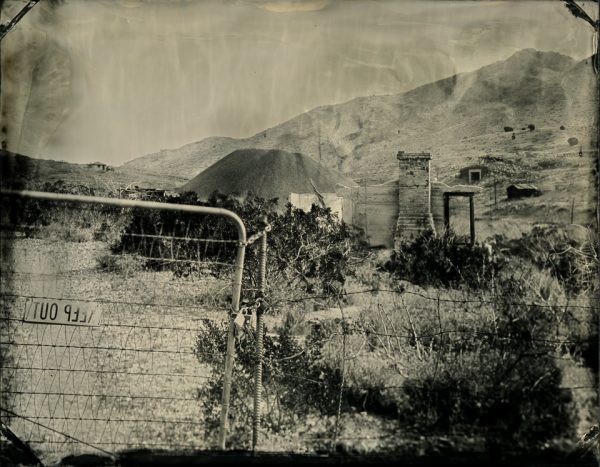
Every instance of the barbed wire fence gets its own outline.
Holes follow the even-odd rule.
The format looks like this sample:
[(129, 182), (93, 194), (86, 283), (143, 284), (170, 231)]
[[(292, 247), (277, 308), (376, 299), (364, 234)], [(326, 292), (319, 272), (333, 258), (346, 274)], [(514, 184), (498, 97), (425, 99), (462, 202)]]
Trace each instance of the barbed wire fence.
[[(172, 209), (136, 211), (136, 206), (78, 205), (46, 200), (43, 211), (37, 199), (20, 204), (10, 197), (11, 211), (2, 213), (1, 413), (2, 422), (44, 460), (53, 461), (72, 453), (99, 452), (114, 457), (123, 451), (140, 448), (189, 452), (213, 447), (306, 453), (352, 450), (355, 444), (368, 443), (364, 449), (378, 452), (408, 440), (401, 422), (402, 401), (421, 390), (429, 390), (453, 371), (465, 371), (490, 343), (505, 350), (525, 341), (537, 344), (520, 357), (532, 362), (542, 357), (570, 363), (589, 330), (588, 314), (598, 311), (594, 304), (569, 300), (524, 301), (515, 297), (445, 291), (434, 293), (380, 285), (321, 293), (271, 293), (282, 284), (267, 284), (267, 240), (271, 227), (265, 220), (257, 233), (241, 240), (226, 219), (210, 222), (200, 214), (181, 216)], [(497, 330), (499, 307), (536, 313), (554, 323), (553, 329), (532, 327), (530, 334)], [(239, 249), (249, 254), (252, 273), (240, 278)], [(561, 391), (593, 391), (593, 384), (562, 382)], [(467, 426), (445, 427), (454, 436), (473, 436)], [(207, 345), (205, 340), (216, 325), (218, 345)], [(542, 387), (549, 382), (542, 378), (529, 386)]]
[[(293, 354), (282, 357), (272, 350), (263, 361), (266, 378), (262, 391), (278, 401), (267, 401), (268, 411), (276, 412), (280, 404), (293, 421), (289, 425), (268, 420), (260, 424), (258, 450), (278, 449), (297, 452), (361, 452), (356, 443), (371, 443), (370, 452), (382, 452), (409, 441), (402, 424), (401, 401), (417, 391), (431, 391), (454, 371), (464, 371), (482, 351), (496, 346), (509, 353), (525, 342), (529, 342), (516, 358), (535, 364), (543, 357), (563, 365), (575, 365), (578, 349), (587, 343), (599, 307), (586, 301), (551, 302), (553, 301), (527, 302), (509, 297), (447, 297), (419, 292), (377, 287), (343, 292), (337, 295), (310, 295), (270, 304), (281, 311), (298, 304), (302, 316), (293, 337), (299, 345)], [(555, 326), (551, 329), (537, 329), (533, 320), (531, 334), (496, 329), (499, 306), (518, 309), (526, 313), (546, 315)], [(579, 390), (593, 395), (597, 388), (592, 380), (574, 383), (563, 377), (558, 388), (565, 396)], [(431, 436), (472, 438), (477, 429), (460, 425), (454, 426), (448, 425)], [(556, 383), (545, 374), (537, 380), (524, 382), (524, 393)], [(329, 299), (329, 307), (307, 313), (305, 304)], [(269, 334), (281, 346), (290, 336), (282, 331)], [(307, 363), (318, 368), (316, 373), (307, 369)], [(475, 385), (481, 376), (474, 372), (472, 376)], [(388, 420), (378, 423), (375, 418), (382, 415)], [(454, 396), (458, 405), (461, 401), (458, 391)], [(307, 412), (300, 409), (301, 405), (312, 407)], [(298, 397), (297, 403), (289, 403), (292, 397)], [(369, 424), (377, 425), (377, 429), (368, 428)]]
[(22, 440), (44, 461), (52, 462), (70, 454), (94, 452), (112, 456), (123, 450), (144, 448), (184, 451), (213, 448), (218, 440), (206, 437), (204, 405), (198, 399), (198, 389), (211, 380), (222, 377), (223, 369), (201, 363), (196, 339), (208, 322), (228, 323), (239, 308), (246, 235), (244, 225), (236, 215), (223, 209), (123, 200), (85, 198), (69, 195), (3, 192), (0, 362), (2, 382), (0, 413), (3, 425)]

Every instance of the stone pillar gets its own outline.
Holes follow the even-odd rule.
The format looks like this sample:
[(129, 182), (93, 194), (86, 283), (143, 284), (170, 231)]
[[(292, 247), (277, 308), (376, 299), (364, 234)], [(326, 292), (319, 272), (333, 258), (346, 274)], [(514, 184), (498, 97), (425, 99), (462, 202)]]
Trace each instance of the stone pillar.
[(397, 156), (399, 163), (399, 208), (395, 239), (395, 248), (398, 249), (400, 240), (413, 238), (425, 230), (435, 230), (431, 209), (431, 191), (430, 168), (431, 155), (427, 153), (407, 153), (400, 151)]

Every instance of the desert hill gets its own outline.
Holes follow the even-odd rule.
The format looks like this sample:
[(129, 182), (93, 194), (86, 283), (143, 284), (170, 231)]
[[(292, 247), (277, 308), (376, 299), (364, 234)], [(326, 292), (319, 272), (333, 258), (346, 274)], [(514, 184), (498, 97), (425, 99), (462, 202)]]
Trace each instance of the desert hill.
[(234, 151), (205, 170), (183, 186), (179, 191), (195, 191), (200, 197), (205, 199), (216, 190), (228, 194), (235, 193), (244, 195), (251, 191), (255, 194), (266, 199), (278, 198), (281, 204), (285, 203), (290, 192), (303, 193), (313, 193), (312, 183), (321, 193), (334, 192), (337, 183), (355, 187), (356, 183), (333, 170), (322, 166), (312, 159), (299, 153), (291, 153), (280, 150), (244, 149)]
[(86, 164), (79, 164), (43, 159), (38, 159), (0, 149), (0, 186), (23, 189), (41, 189), (46, 182), (52, 183), (61, 180), (70, 185), (81, 185), (91, 188), (100, 193), (109, 193), (128, 185), (133, 185), (163, 189), (174, 189), (182, 184), (185, 180), (179, 177), (156, 174), (151, 172), (123, 167), (111, 168), (107, 171), (98, 171)]
[[(431, 151), (440, 178), (451, 177), (460, 165), (486, 154), (562, 153), (572, 151), (567, 142), (569, 137), (577, 137), (585, 149), (590, 147), (590, 136), (593, 132), (596, 103), (594, 96), (594, 76), (590, 64), (556, 53), (526, 49), (516, 53), (506, 60), (422, 86), (403, 94), (361, 97), (342, 104), (321, 106), (248, 138), (240, 139), (213, 137), (172, 150), (165, 150), (130, 161), (124, 167), (145, 169), (189, 179), (235, 150), (244, 148), (277, 149), (305, 154), (356, 179), (387, 180), (395, 169), (395, 154), (400, 149), (411, 151)], [(512, 132), (504, 132), (504, 126), (514, 127), (515, 139), (511, 138)], [(535, 131), (523, 130), (529, 124), (535, 124)]]

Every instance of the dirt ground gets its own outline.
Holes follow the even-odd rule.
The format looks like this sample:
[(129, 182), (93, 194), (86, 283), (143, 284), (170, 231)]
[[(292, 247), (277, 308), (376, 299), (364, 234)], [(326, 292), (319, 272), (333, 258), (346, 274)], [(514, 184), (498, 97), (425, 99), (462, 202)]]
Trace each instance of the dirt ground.
[[(143, 272), (132, 274), (98, 271), (96, 258), (106, 253), (106, 246), (99, 242), (71, 243), (31, 239), (13, 241), (10, 257), (2, 257), (2, 307), (10, 319), (8, 328), (4, 328), (9, 358), (3, 373), (3, 381), (7, 383), (11, 410), (20, 416), (10, 418), (10, 428), (25, 440), (51, 464), (68, 454), (97, 453), (97, 447), (110, 452), (132, 447), (204, 449), (209, 447), (204, 437), (202, 403), (196, 399), (196, 392), (210, 375), (210, 369), (202, 366), (193, 353), (198, 333), (204, 319), (227, 319), (225, 311), (200, 309), (195, 304), (198, 284), (183, 279), (173, 282), (171, 273)], [(99, 325), (93, 326), (23, 322), (24, 312), (35, 300), (61, 304), (74, 303), (99, 316)]]
[[(55, 465), (67, 456), (104, 455), (139, 449), (179, 452), (203, 451), (214, 447), (214, 441), (206, 438), (203, 422), (204, 406), (195, 396), (199, 387), (212, 376), (210, 368), (200, 365), (193, 352), (197, 336), (205, 319), (225, 321), (227, 309), (200, 305), (207, 291), (214, 290), (214, 279), (198, 280), (176, 278), (169, 272), (128, 271), (106, 272), (99, 270), (97, 259), (108, 253), (106, 244), (99, 242), (68, 242), (23, 238), (12, 241), (10, 248), (3, 248), (1, 292), (3, 316), (10, 326), (3, 326), (2, 342), (10, 357), (3, 363), (3, 391), (10, 396), (10, 410), (20, 416), (8, 418), (12, 431), (28, 443), (46, 464)], [(424, 437), (402, 431), (396, 422), (362, 412), (343, 414), (334, 451), (346, 455), (359, 456), (392, 453), (414, 459), (464, 453), (483, 455), (486, 451), (483, 438), (458, 435)], [(261, 451), (304, 454), (331, 453), (330, 439), (322, 435), (336, 422), (332, 419), (315, 420), (294, 432), (261, 437)], [(28, 304), (41, 298), (53, 299), (59, 303), (80, 303), (100, 314), (97, 326), (77, 326), (62, 324), (46, 324), (23, 321)], [(564, 387), (582, 386), (574, 393), (580, 418), (579, 436), (592, 424), (594, 392), (589, 370), (573, 365), (564, 365)], [(310, 311), (310, 321), (339, 319), (340, 309)], [(344, 318), (356, 318), (360, 312), (360, 306), (350, 305), (344, 309)], [(272, 329), (279, 324), (280, 318), (268, 317), (267, 326)]]

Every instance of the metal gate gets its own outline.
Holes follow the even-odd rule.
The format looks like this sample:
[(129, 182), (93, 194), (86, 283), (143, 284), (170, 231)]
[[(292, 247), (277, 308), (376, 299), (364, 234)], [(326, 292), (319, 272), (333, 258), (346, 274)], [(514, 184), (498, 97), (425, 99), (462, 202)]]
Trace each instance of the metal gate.
[[(122, 450), (145, 448), (184, 451), (211, 448), (220, 442), (205, 427), (206, 418), (221, 418), (220, 439), (225, 440), (229, 387), (225, 384), (220, 413), (207, 414), (197, 390), (209, 380), (223, 377), (223, 369), (200, 364), (198, 334), (208, 320), (220, 321), (232, 331), (232, 316), (239, 308), (246, 239), (245, 225), (235, 213), (224, 209), (148, 201), (90, 197), (67, 194), (3, 191), (0, 321), (1, 421), (45, 462), (55, 462), (67, 455), (99, 451), (111, 455)], [(226, 368), (232, 369), (233, 345), (228, 346)]]

